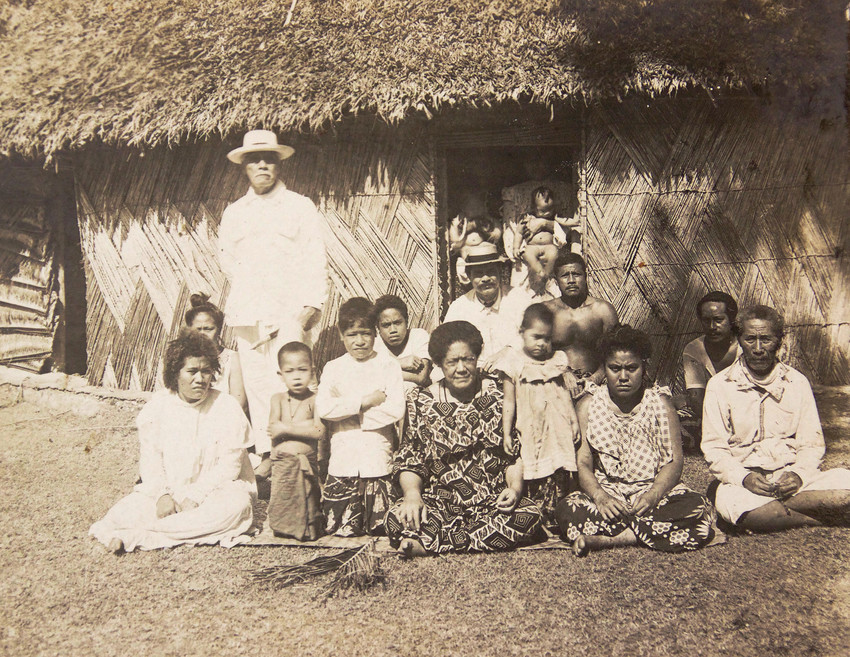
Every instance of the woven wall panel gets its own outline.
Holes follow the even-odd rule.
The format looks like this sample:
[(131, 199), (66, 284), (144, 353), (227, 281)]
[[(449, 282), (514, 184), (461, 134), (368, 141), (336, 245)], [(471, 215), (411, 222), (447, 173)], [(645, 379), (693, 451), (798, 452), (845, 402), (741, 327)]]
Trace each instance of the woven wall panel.
[[(134, 389), (158, 387), (159, 364), (166, 342), (179, 331), (191, 292), (207, 292), (219, 306), (225, 302), (229, 287), (217, 261), (216, 232), (224, 208), (248, 189), (239, 169), (226, 160), (227, 145), (206, 143), (144, 153), (94, 148), (79, 154), (76, 163), (77, 201), (88, 283), (88, 376), (91, 383)], [(412, 324), (431, 329), (437, 324), (439, 303), (436, 269), (434, 189), (427, 146), (419, 132), (354, 127), (329, 138), (298, 137), (293, 141), (298, 154), (285, 162), (282, 177), (290, 188), (313, 199), (326, 220), (322, 228), (329, 259), (330, 292), (317, 331), (315, 350), (319, 366), (342, 352), (334, 327), (340, 302), (354, 295), (365, 295), (373, 299), (387, 292), (398, 294), (410, 304)]]
[(787, 116), (749, 101), (714, 105), (707, 101), (657, 100), (648, 109), (645, 103), (625, 103), (591, 114), (587, 134), (583, 177), (587, 182), (585, 200), (588, 226), (587, 253), (594, 293), (613, 301), (622, 319), (651, 332), (656, 350), (655, 366), (662, 383), (674, 382), (679, 372), (682, 346), (700, 333), (692, 305), (709, 289), (727, 290), (744, 306), (756, 303), (772, 305), (783, 313), (789, 328), (783, 352), (786, 360), (819, 384), (850, 384), (848, 328), (850, 313), (847, 214), (848, 201), (847, 136), (842, 123)]

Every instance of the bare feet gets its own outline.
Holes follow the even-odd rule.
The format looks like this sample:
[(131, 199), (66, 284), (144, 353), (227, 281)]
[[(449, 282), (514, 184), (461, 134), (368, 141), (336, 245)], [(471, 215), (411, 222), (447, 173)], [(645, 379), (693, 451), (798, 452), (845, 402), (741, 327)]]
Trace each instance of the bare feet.
[(573, 543), (572, 548), (576, 557), (585, 557), (592, 551), (604, 550), (612, 548), (637, 545), (637, 538), (631, 529), (627, 529), (617, 535), (612, 537), (599, 535), (589, 535), (591, 536), (580, 535)]
[(407, 538), (402, 540), (400, 543), (398, 551), (400, 557), (404, 559), (410, 559), (416, 556), (424, 556), (428, 553), (426, 551), (420, 542), (414, 539)]
[(119, 555), (124, 553), (124, 545), (122, 540), (118, 538), (114, 538), (108, 543), (107, 549), (114, 554)]
[(264, 454), (261, 461), (254, 470), (255, 477), (260, 478), (267, 478), (270, 476), (272, 464), (270, 458), (268, 454)]
[(572, 549), (575, 556), (580, 558), (587, 556), (589, 552), (589, 548), (586, 541), (586, 537), (584, 535), (580, 535), (572, 544)]

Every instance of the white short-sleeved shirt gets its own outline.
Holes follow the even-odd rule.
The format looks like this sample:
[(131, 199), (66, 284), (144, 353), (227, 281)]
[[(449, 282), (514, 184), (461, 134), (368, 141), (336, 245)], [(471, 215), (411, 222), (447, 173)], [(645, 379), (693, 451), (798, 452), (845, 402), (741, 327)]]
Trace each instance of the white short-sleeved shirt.
[[(682, 355), (685, 383), (686, 389), (704, 389), (709, 379), (717, 373), (713, 363), (705, 348), (705, 337), (701, 336), (686, 345)], [(733, 339), (721, 362), (731, 364), (739, 357), (739, 343)]]
[(376, 339), (374, 348), (377, 353), (386, 355), (398, 360), (411, 356), (415, 356), (424, 359), (430, 359), (428, 352), (428, 347), (430, 338), (430, 334), (422, 328), (410, 328), (408, 332), (408, 338), (403, 350), (398, 356), (394, 355), (379, 336)]

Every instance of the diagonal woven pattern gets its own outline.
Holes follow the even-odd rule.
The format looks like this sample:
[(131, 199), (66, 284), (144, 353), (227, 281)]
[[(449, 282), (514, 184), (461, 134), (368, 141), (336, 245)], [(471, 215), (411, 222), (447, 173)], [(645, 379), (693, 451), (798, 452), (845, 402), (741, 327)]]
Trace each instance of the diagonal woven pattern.
[(784, 359), (815, 382), (831, 385), (850, 384), (850, 264), (846, 255), (850, 240), (846, 211), (848, 204), (847, 135), (842, 123), (785, 115), (754, 100), (712, 104), (707, 100), (654, 100), (651, 104), (632, 102), (609, 106), (589, 116), (582, 179), (586, 181), (580, 199), (587, 214), (586, 252), (591, 273), (591, 293), (612, 300), (622, 321), (647, 331), (653, 339), (658, 380), (664, 384), (672, 382), (680, 370), (682, 348), (700, 332), (693, 305), (710, 289), (729, 291), (742, 307), (757, 303), (771, 304), (783, 313), (788, 324)]
[[(179, 331), (191, 291), (207, 292), (215, 304), (223, 304), (229, 288), (219, 266), (214, 235), (223, 209), (248, 188), (238, 169), (224, 158), (229, 146), (210, 142), (172, 150), (160, 149), (145, 153), (93, 148), (77, 156), (76, 195), (88, 286), (88, 378), (91, 383), (130, 389), (151, 389), (159, 385), (159, 363), (167, 341)], [(358, 127), (324, 139), (301, 137), (294, 140), (298, 155), (287, 162), (283, 176), (289, 188), (313, 198), (325, 218), (324, 233), (329, 262), (330, 291), (318, 330), (315, 351), (319, 367), (342, 352), (334, 326), (340, 301), (358, 294), (373, 298), (386, 293), (396, 293), (410, 304), (412, 325), (432, 329), (438, 320), (439, 292), (436, 283), (436, 256), (434, 195), (427, 144), (416, 129), (396, 132), (384, 127), (357, 134)]]

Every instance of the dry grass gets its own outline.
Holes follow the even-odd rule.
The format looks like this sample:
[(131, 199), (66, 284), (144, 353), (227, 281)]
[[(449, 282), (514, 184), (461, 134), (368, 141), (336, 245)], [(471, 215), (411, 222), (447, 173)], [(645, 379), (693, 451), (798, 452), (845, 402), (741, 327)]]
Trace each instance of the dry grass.
[[(0, 600), (0, 653), (14, 655), (181, 655), (393, 654), (522, 655), (526, 654), (685, 655), (839, 655), (850, 642), (850, 530), (801, 530), (775, 536), (733, 537), (727, 545), (680, 557), (635, 549), (599, 554), (579, 562), (566, 551), (443, 557), (409, 562), (387, 561), (388, 585), (383, 589), (323, 601), (318, 582), (277, 591), (256, 586), (249, 578), (249, 569), (305, 561), (317, 553), (299, 548), (183, 548), (113, 557), (87, 536), (88, 526), (131, 486), (136, 474), (136, 442), (131, 413), (111, 409), (89, 420), (24, 404), (0, 408), (0, 484), (6, 494), (0, 515), (4, 529), (0, 543)], [(701, 462), (689, 457), (685, 479), (701, 488), (708, 478)], [(829, 463), (850, 463), (850, 447), (846, 443), (830, 455)]]
[(181, 143), (195, 137), (228, 134), (244, 129), (246, 123), (282, 130), (322, 129), (351, 113), (369, 113), (393, 122), (411, 115), (428, 116), (455, 105), (480, 106), (519, 100), (550, 106), (565, 101), (587, 102), (637, 93), (655, 96), (696, 88), (715, 96), (726, 90), (786, 83), (809, 99), (811, 89), (842, 78), (846, 47), (842, 16), (843, 4), (834, 0), (779, 0), (740, 3), (712, 0), (696, 3), (680, 0), (586, 2), (509, 0), (419, 0), (300, 0), (289, 23), (290, 0), (210, 0), (203, 2), (164, 0), (17, 0), (0, 7), (0, 76), (0, 151), (47, 156), (94, 141), (144, 146)]

